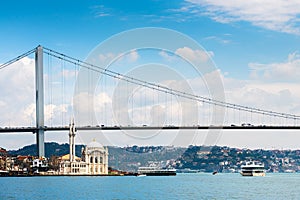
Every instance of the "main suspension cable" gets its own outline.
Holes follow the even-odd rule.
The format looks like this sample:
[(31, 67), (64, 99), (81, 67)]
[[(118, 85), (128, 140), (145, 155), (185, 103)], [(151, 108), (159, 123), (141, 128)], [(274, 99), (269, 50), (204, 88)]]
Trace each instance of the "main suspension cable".
[(29, 55), (33, 53), (34, 51), (35, 53), (36, 48), (35, 48), (31, 50), (30, 50), (25, 53), (14, 58), (0, 65), (0, 70), (16, 62)]
[(251, 107), (225, 102), (202, 96), (191, 94), (184, 92), (158, 84), (145, 81), (116, 72), (108, 69), (102, 68), (102, 67), (85, 62), (55, 51), (44, 47), (45, 50), (49, 52), (46, 53), (59, 59), (63, 59), (68, 62), (75, 64), (76, 63), (80, 66), (85, 68), (111, 77), (117, 79), (122, 80), (148, 88), (163, 92), (180, 97), (205, 103), (215, 106), (220, 106), (228, 109), (232, 109), (242, 111), (270, 116), (296, 120), (300, 118), (300, 116), (298, 115), (277, 112)]

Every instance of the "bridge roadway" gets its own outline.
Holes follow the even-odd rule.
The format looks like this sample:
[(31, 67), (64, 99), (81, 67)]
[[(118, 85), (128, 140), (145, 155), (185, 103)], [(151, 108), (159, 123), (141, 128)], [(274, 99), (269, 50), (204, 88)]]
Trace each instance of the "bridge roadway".
[[(270, 126), (261, 125), (257, 126), (165, 126), (161, 127), (157, 126), (86, 126), (76, 127), (76, 130), (83, 131), (89, 131), (100, 130), (104, 131), (111, 130), (160, 130), (158, 129), (167, 130), (179, 130), (177, 129), (186, 130), (193, 130), (197, 129), (202, 130), (209, 129), (213, 129), (236, 130), (247, 130), (245, 129), (252, 130), (299, 130), (300, 126)], [(0, 133), (13, 133), (24, 132), (22, 133), (28, 132), (35, 133), (39, 130), (38, 128), (34, 127), (9, 127), (1, 128), (0, 126)], [(44, 131), (67, 131), (69, 130), (69, 126), (65, 126), (61, 127), (41, 127), (40, 129), (44, 129)]]

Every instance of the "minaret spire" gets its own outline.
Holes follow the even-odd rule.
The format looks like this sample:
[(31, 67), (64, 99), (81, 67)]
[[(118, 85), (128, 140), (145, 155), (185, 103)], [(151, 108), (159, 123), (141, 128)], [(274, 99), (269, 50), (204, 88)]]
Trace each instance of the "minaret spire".
[(70, 124), (69, 137), (70, 153), (69, 152), (70, 156), (70, 162), (74, 162), (75, 160), (75, 133), (76, 131), (75, 126), (74, 119), (73, 117)]

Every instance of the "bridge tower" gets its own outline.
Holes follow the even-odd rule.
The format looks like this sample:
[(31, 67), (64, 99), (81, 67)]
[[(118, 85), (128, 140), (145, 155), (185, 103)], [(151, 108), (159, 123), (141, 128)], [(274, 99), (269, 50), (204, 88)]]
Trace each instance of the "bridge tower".
[(38, 156), (41, 157), (45, 156), (44, 137), (44, 84), (43, 63), (43, 47), (39, 45), (36, 49), (35, 52), (35, 67), (36, 95), (36, 129), (37, 127), (36, 138)]

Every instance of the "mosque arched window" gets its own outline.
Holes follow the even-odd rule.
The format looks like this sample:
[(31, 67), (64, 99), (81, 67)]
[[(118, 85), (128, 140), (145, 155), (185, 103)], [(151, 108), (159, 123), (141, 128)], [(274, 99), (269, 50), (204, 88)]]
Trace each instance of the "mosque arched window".
[(93, 163), (93, 157), (90, 157), (90, 163)]

